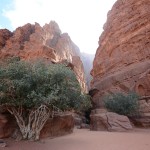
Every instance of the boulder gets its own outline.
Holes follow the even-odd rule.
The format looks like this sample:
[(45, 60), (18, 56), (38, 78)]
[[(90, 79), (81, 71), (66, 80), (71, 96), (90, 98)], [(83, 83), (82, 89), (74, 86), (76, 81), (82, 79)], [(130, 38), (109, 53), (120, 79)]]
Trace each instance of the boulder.
[(72, 133), (73, 132), (74, 124), (74, 120), (72, 114), (65, 114), (61, 115), (58, 115), (53, 118), (54, 119), (49, 119), (46, 123), (41, 131), (40, 136), (40, 138), (53, 137), (60, 136)]
[(85, 123), (82, 123), (79, 127), (79, 129), (90, 129), (90, 125)]
[(100, 131), (127, 131), (132, 129), (132, 126), (128, 118), (128, 117), (121, 115), (111, 112), (106, 112), (102, 113), (99, 113), (91, 114), (91, 121), (90, 128), (91, 130)]
[(0, 140), (0, 147), (6, 147), (7, 145), (5, 141), (1, 139)]

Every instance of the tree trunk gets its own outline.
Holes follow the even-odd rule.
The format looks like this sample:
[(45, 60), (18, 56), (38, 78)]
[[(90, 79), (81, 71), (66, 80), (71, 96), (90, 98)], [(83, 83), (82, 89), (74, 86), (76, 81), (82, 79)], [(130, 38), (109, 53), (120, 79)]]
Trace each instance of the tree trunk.
[(15, 116), (17, 123), (20, 129), (20, 131), (22, 134), (23, 139), (32, 140), (39, 140), (40, 132), (48, 119), (50, 116), (51, 111), (49, 109), (46, 105), (42, 105), (35, 110), (31, 110), (29, 113), (28, 122), (26, 123), (24, 118), (23, 120), (22, 107), (17, 108), (13, 107), (9, 107), (9, 109), (7, 106), (7, 109), (11, 114)]

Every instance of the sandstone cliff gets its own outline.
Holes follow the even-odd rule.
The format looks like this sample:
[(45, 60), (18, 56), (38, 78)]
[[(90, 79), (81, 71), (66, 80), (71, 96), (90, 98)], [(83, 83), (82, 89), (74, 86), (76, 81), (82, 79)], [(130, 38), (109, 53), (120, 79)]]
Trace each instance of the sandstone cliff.
[(83, 91), (86, 91), (86, 87), (84, 74), (84, 70), (82, 62), (80, 58), (80, 51), (78, 47), (74, 44), (67, 33), (62, 34), (60, 29), (56, 22), (52, 21), (48, 24), (46, 24), (42, 27), (37, 23), (34, 25), (28, 23), (22, 27), (17, 28), (13, 33), (5, 29), (4, 30), (0, 30), (0, 59), (4, 59), (8, 57), (14, 57), (12, 56), (19, 57), (23, 60), (29, 60), (44, 59), (50, 61), (54, 63), (66, 62), (71, 65), (79, 81)]
[(91, 85), (92, 87), (90, 93), (93, 97), (93, 102), (95, 105), (95, 107), (103, 107), (102, 100), (104, 95), (120, 92), (126, 93), (130, 91), (135, 91), (143, 96), (150, 96), (150, 0), (118, 0), (114, 5), (111, 11), (109, 11), (106, 24), (104, 26), (104, 31), (99, 39), (99, 46), (97, 50), (93, 65), (93, 68), (91, 72), (93, 79)]

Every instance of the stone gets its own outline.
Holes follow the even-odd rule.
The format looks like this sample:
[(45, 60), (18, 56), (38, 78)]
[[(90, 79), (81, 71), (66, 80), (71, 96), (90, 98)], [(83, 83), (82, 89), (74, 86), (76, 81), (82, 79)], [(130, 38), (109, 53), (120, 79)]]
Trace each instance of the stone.
[(90, 125), (88, 124), (82, 123), (79, 127), (79, 129), (90, 129)]
[(62, 115), (58, 115), (53, 118), (54, 119), (49, 119), (46, 123), (41, 131), (40, 136), (40, 138), (53, 137), (65, 135), (73, 132), (74, 124), (74, 120), (72, 114), (64, 114)]
[(80, 126), (82, 123), (82, 118), (80, 117), (75, 116), (74, 119), (75, 126)]
[(91, 120), (90, 127), (91, 130), (100, 131), (127, 131), (132, 129), (132, 126), (127, 116), (120, 115), (112, 112), (107, 112), (103, 113), (99, 113), (93, 114), (90, 116)]
[(104, 107), (102, 102), (105, 95), (121, 92), (122, 93), (128, 93), (129, 91), (133, 91), (137, 92), (141, 96), (150, 96), (150, 31), (149, 33), (150, 25), (150, 1), (146, 0), (129, 0), (121, 1), (123, 0), (118, 0), (109, 12), (107, 16), (107, 21), (104, 26), (104, 31), (99, 39), (99, 46), (96, 53), (93, 64), (93, 68), (91, 72), (93, 79), (91, 83), (91, 88), (92, 100), (95, 108), (99, 107), (100, 108)]
[(0, 60), (2, 61), (7, 58), (15, 57), (19, 57), (21, 60), (32, 61), (43, 59), (47, 62), (56, 63), (60, 63), (65, 61), (72, 65), (73, 66), (72, 68), (75, 73), (80, 84), (82, 89), (82, 91), (87, 92), (87, 88), (85, 80), (84, 70), (82, 62), (80, 56), (80, 51), (78, 47), (73, 42), (70, 37), (67, 33), (61, 33), (61, 31), (57, 23), (53, 21), (52, 20), (49, 24), (45, 24), (42, 28), (38, 23), (33, 24), (35, 25), (29, 23), (21, 27), (18, 27), (12, 34), (10, 31), (6, 30), (0, 30)]
[(74, 120), (74, 125), (78, 127), (82, 126), (80, 125), (82, 124), (86, 124), (87, 122), (87, 118), (86, 118), (84, 113), (78, 113), (72, 112), (72, 113)]
[(107, 111), (107, 110), (103, 108), (104, 109), (93, 109), (91, 112), (91, 114), (93, 114), (106, 113)]
[(7, 146), (6, 142), (4, 142), (1, 138), (0, 141), (0, 147), (6, 147)]

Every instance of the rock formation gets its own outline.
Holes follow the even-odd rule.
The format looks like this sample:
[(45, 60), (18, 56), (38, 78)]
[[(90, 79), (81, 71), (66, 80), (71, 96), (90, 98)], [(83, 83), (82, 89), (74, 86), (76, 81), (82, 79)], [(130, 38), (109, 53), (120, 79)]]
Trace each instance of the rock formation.
[(114, 5), (111, 11), (109, 11), (106, 24), (104, 26), (104, 31), (99, 39), (99, 46), (97, 50), (93, 65), (93, 68), (91, 72), (93, 79), (91, 85), (92, 87), (90, 93), (93, 97), (93, 102), (95, 107), (103, 107), (102, 100), (105, 95), (119, 92), (126, 93), (130, 91), (135, 91), (142, 96), (150, 96), (150, 0), (118, 0)]
[[(40, 138), (53, 137), (65, 135), (73, 132), (74, 124), (74, 119), (72, 115), (73, 114), (67, 113), (63, 113), (65, 114), (60, 114), (56, 116), (55, 115), (53, 119), (48, 119), (48, 120), (41, 131), (40, 136)], [(22, 137), (15, 120), (10, 114), (0, 114), (0, 138), (4, 138), (11, 137), (18, 139), (16, 140), (21, 140)]]
[(91, 122), (90, 126), (91, 130), (100, 131), (124, 131), (131, 130), (132, 128), (132, 126), (129, 119), (127, 119), (129, 118), (123, 115), (119, 115), (115, 113), (111, 112), (108, 112), (104, 110), (100, 109), (98, 110), (93, 110), (93, 111), (90, 117), (91, 117)]
[(42, 27), (37, 23), (34, 25), (28, 23), (22, 27), (17, 28), (13, 33), (5, 29), (4, 30), (0, 30), (0, 58), (1, 60), (9, 57), (20, 57), (20, 59), (25, 60), (33, 60), (42, 59), (56, 63), (65, 62), (72, 66), (72, 68), (74, 71), (79, 81), (83, 91), (86, 91), (86, 87), (84, 74), (84, 70), (82, 62), (80, 58), (80, 51), (78, 47), (74, 44), (67, 33), (62, 34), (56, 22), (52, 21), (48, 24), (46, 24)]

